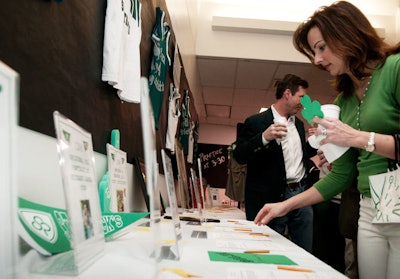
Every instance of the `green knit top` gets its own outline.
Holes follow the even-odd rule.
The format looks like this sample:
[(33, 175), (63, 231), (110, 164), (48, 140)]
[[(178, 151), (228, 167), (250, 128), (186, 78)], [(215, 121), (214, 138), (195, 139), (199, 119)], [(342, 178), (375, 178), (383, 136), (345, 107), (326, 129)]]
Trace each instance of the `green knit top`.
[[(361, 104), (354, 93), (349, 98), (344, 98), (342, 94), (339, 94), (335, 102), (341, 109), (340, 114), (340, 120), (354, 128), (362, 131), (375, 132), (381, 134), (389, 134), (400, 133), (400, 54), (395, 54), (388, 57), (383, 67), (375, 69), (373, 73)], [(346, 153), (332, 163), (332, 171), (326, 176), (314, 185), (316, 188), (326, 200), (331, 198), (349, 187), (358, 170), (358, 190), (363, 196), (371, 197), (368, 176), (386, 172), (388, 168), (388, 158), (356, 148), (350, 148)]]

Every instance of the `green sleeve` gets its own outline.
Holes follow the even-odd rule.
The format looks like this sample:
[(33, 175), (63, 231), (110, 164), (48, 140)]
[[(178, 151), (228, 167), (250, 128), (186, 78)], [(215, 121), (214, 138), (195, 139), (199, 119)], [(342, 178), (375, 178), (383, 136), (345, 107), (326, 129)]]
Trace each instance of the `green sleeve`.
[(314, 186), (320, 193), (323, 196), (324, 200), (328, 200), (340, 193), (352, 185), (353, 180), (356, 178), (357, 173), (356, 169), (357, 165), (358, 150), (351, 148), (339, 158), (332, 163), (332, 167), (331, 172), (314, 184)]

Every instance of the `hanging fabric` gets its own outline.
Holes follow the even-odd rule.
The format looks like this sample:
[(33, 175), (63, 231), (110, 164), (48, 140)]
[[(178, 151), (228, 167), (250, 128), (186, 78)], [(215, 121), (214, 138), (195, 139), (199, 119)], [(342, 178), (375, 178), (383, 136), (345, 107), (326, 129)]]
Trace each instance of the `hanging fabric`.
[(181, 114), (179, 106), (180, 96), (178, 88), (173, 87), (175, 86), (171, 82), (170, 86), (168, 112), (168, 120), (166, 138), (166, 148), (170, 150), (172, 155), (173, 154), (175, 153), (175, 139), (178, 126), (179, 118)]
[(245, 193), (245, 189), (247, 170), (247, 165), (238, 163), (233, 156), (233, 151), (236, 146), (236, 141), (228, 147), (228, 178), (227, 182), (225, 195), (231, 199), (235, 201), (242, 202), (244, 201)]
[(124, 0), (120, 1), (108, 0), (105, 21), (103, 53), (102, 80), (107, 82), (115, 88), (120, 99), (127, 102), (140, 103), (140, 84), (141, 72), (140, 53), (141, 29), (140, 13), (141, 7), (139, 0), (129, 1), (131, 0)]
[(153, 51), (153, 55), (149, 77), (149, 92), (154, 114), (155, 122), (155, 128), (158, 129), (159, 127), (159, 119), (163, 102), (164, 90), (166, 75), (168, 68), (171, 64), (171, 61), (169, 55), (168, 50), (170, 35), (170, 28), (165, 20), (166, 16), (165, 12), (158, 7), (156, 9), (156, 22), (152, 34), (152, 40), (154, 44)]
[(184, 153), (184, 155), (188, 156), (189, 144), (189, 136), (191, 127), (190, 124), (190, 117), (191, 119), (190, 110), (190, 99), (189, 92), (188, 90), (184, 90), (183, 101), (181, 107), (181, 116), (180, 123), (179, 140), (182, 145)]

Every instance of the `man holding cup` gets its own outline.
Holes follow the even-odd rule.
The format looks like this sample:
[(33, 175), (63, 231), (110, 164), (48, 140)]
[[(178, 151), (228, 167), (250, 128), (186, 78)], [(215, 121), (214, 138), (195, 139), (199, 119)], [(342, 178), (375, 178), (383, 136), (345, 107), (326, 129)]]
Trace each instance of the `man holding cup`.
[[(247, 220), (253, 220), (265, 203), (283, 201), (307, 189), (307, 175), (310, 164), (309, 158), (317, 153), (309, 146), (305, 139), (305, 131), (303, 122), (294, 115), (302, 108), (300, 100), (307, 92), (308, 82), (295, 75), (288, 74), (276, 84), (276, 102), (265, 111), (247, 118), (238, 136), (237, 145), (233, 152), (235, 159), (242, 164), (247, 164), (247, 173), (245, 191), (245, 207)], [(283, 235), (287, 226), (290, 239), (295, 243), (308, 251), (312, 252), (313, 212), (311, 207), (304, 207), (291, 212), (285, 216), (277, 218), (270, 222), (268, 226)]]

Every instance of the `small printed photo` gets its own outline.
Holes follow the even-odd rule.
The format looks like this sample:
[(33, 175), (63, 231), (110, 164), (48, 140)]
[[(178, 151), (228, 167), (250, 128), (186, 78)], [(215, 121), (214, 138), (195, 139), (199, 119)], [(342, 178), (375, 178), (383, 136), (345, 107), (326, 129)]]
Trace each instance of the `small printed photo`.
[(120, 189), (116, 191), (117, 199), (117, 211), (120, 212), (124, 212), (125, 210), (124, 204), (125, 190)]
[(82, 212), (83, 222), (84, 229), (85, 239), (88, 239), (94, 236), (93, 224), (92, 219), (91, 213), (89, 200), (81, 200), (81, 208)]

